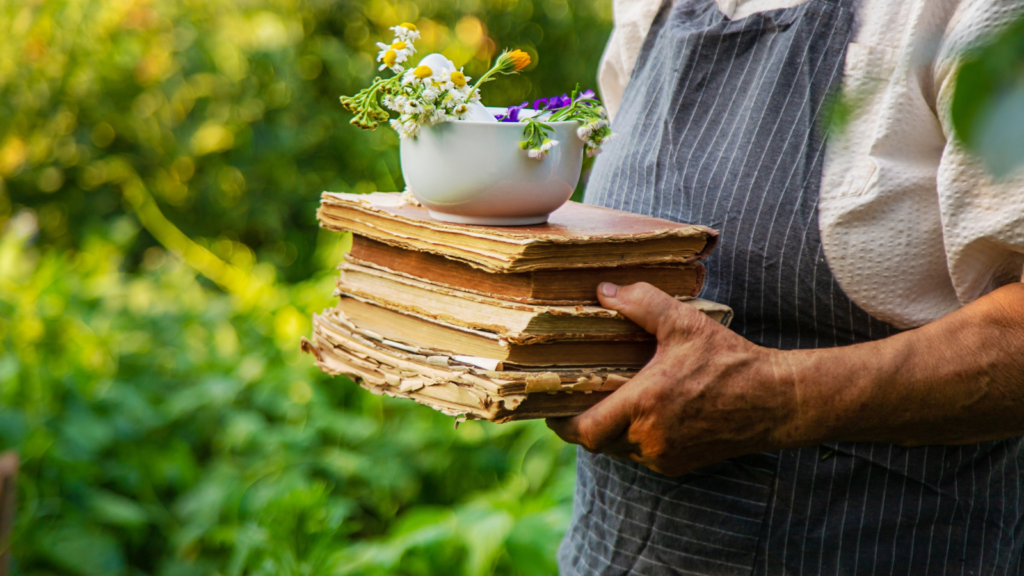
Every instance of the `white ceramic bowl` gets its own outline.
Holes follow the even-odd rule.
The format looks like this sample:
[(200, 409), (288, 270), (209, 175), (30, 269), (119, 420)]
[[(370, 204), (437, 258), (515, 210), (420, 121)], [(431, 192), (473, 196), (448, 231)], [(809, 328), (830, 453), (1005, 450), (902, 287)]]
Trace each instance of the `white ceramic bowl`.
[[(552, 123), (555, 132), (549, 136), (559, 142), (543, 160), (531, 159), (519, 145), (523, 138), (524, 123), (454, 121), (423, 128), (417, 137), (402, 139), (400, 146), (401, 165), (406, 186), (437, 220), (457, 223), (506, 226), (545, 223), (549, 214), (569, 200), (580, 178), (584, 145), (575, 133), (579, 123), (573, 121)], [(505, 109), (489, 108), (491, 112), (502, 113)]]

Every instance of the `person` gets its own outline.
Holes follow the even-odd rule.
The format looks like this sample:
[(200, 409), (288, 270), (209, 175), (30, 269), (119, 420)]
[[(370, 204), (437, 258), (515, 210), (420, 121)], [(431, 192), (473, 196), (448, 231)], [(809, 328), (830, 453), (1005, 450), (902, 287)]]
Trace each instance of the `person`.
[[(730, 331), (646, 284), (599, 286), (600, 303), (636, 321), (659, 340), (656, 355), (634, 379), (579, 416), (547, 422), (566, 441), (580, 445), (573, 518), (558, 555), (562, 574), (1021, 574), (1024, 554), (1024, 439), (1024, 179), (993, 180), (952, 136), (950, 111), (957, 56), (1022, 13), (1020, 0), (901, 0), (614, 0), (616, 27), (602, 61), (601, 86), (617, 137), (597, 160), (586, 188), (586, 202), (719, 229), (720, 245), (708, 261), (704, 297), (732, 306), (736, 315)], [(849, 122), (830, 128), (828, 110), (836, 100), (852, 102)]]

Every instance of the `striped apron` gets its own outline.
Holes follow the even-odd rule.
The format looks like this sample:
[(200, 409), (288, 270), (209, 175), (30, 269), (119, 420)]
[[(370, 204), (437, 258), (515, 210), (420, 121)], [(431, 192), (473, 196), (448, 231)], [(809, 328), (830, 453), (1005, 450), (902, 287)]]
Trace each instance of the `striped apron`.
[[(830, 272), (819, 238), (817, 207), (825, 140), (820, 128), (827, 96), (839, 87), (847, 44), (853, 36), (856, 6), (852, 0), (817, 0), (732, 21), (720, 13), (714, 0), (681, 0), (662, 9), (648, 36), (613, 127), (619, 136), (596, 162), (585, 198), (591, 203), (720, 229), (720, 246), (709, 260), (705, 298), (728, 304), (736, 311), (733, 329), (757, 344), (783, 349), (841, 346), (887, 337), (897, 330), (865, 313), (845, 295)], [(573, 520), (558, 555), (562, 574), (746, 574), (1021, 574), (1024, 533), (1020, 439), (970, 445), (908, 448), (885, 444), (841, 443), (735, 458), (674, 479), (639, 466), (580, 450)]]

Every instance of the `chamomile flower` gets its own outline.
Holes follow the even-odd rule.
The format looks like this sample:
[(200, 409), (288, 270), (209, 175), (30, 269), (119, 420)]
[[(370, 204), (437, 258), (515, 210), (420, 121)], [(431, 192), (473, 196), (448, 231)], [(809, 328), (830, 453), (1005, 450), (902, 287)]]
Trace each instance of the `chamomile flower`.
[[(394, 42), (388, 48), (394, 50), (402, 57), (407, 58), (417, 51), (411, 41), (407, 42), (396, 38)], [(380, 42), (377, 46), (381, 46)]]
[(400, 95), (392, 97), (386, 97), (382, 103), (390, 110), (400, 113), (404, 111), (406, 103), (408, 102), (408, 97), (403, 95)]
[(433, 82), (433, 70), (428, 66), (420, 65), (405, 72), (402, 83), (415, 89), (418, 87), (429, 85)]
[(403, 111), (406, 114), (414, 115), (422, 113), (424, 108), (423, 104), (419, 101), (414, 99), (409, 99), (405, 104)]
[(403, 127), (404, 131), (406, 137), (415, 137), (419, 134), (421, 126), (414, 120), (411, 119), (403, 123)]
[(390, 69), (396, 74), (401, 74), (404, 70), (404, 66), (401, 65), (416, 51), (411, 42), (407, 42), (397, 39), (392, 44), (376, 43), (379, 49), (377, 61), (382, 63), (378, 70)]
[(531, 148), (527, 150), (528, 157), (539, 160), (546, 158), (549, 154), (551, 149), (560, 143), (556, 140), (552, 140), (548, 138), (544, 138), (541, 144), (538, 148)]
[(437, 89), (433, 88), (428, 88), (422, 92), (422, 96), (423, 100), (427, 102), (432, 103), (437, 99), (440, 93)]
[(396, 74), (401, 74), (404, 70), (404, 68), (400, 62), (398, 53), (392, 49), (388, 48), (379, 52), (377, 61), (381, 63), (379, 70), (389, 69)]
[(407, 42), (413, 42), (420, 38), (420, 33), (414, 24), (406, 22), (390, 28), (390, 30), (394, 33), (396, 38), (399, 40)]
[(452, 83), (455, 88), (463, 88), (467, 86), (468, 82), (471, 78), (466, 76), (462, 70), (454, 71), (449, 74), (449, 79)]

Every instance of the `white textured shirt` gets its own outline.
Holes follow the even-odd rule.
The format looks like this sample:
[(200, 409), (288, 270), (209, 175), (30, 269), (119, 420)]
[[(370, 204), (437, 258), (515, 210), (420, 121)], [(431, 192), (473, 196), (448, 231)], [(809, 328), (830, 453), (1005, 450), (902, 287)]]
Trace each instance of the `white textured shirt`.
[[(950, 112), (957, 58), (963, 51), (1021, 14), (1022, 0), (863, 0), (858, 7), (856, 36), (847, 51), (842, 92), (855, 105), (846, 129), (830, 135), (819, 199), (819, 224), (823, 247), (830, 268), (847, 295), (871, 315), (901, 328), (917, 327), (937, 319), (1004, 284), (1020, 280), (1024, 262), (1024, 174), (997, 181), (953, 139)], [(603, 99), (613, 119), (644, 40), (661, 5), (661, 0), (613, 0), (615, 26), (600, 66), (599, 81)], [(756, 12), (793, 6), (808, 0), (716, 0), (723, 15), (738, 20)]]

